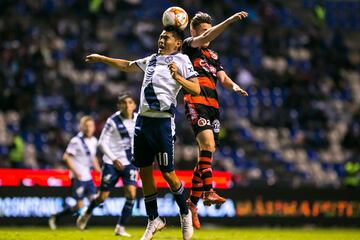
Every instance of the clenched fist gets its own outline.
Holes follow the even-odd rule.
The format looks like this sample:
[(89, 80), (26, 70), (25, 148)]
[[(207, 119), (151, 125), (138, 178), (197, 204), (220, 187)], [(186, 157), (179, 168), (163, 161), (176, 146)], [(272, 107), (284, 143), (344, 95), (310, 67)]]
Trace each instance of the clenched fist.
[(248, 13), (243, 11), (242, 11), (240, 12), (239, 12), (228, 18), (228, 20), (232, 23), (236, 22), (237, 21), (245, 19), (248, 15)]
[(171, 62), (168, 66), (171, 75), (174, 80), (177, 80), (179, 76), (181, 76), (178, 71), (178, 70), (177, 66), (175, 62)]

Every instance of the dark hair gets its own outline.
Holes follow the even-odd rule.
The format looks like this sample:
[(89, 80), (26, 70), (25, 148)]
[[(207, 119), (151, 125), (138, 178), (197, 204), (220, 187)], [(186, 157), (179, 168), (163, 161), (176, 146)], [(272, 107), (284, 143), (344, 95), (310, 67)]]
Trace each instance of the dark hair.
[(117, 99), (118, 103), (122, 103), (125, 99), (130, 98), (133, 100), (134, 100), (134, 99), (130, 93), (124, 93), (120, 95), (119, 95)]
[(167, 32), (171, 32), (175, 38), (182, 41), (184, 38), (184, 32), (179, 28), (172, 26), (166, 26), (162, 29)]
[(206, 13), (202, 12), (198, 12), (191, 20), (190, 24), (193, 29), (197, 28), (200, 24), (205, 23), (212, 24), (212, 19), (210, 15)]

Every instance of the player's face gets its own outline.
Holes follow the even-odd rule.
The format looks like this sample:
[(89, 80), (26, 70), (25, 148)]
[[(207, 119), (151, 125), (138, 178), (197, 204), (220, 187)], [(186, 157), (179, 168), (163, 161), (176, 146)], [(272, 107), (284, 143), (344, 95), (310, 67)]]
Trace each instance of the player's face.
[(128, 97), (129, 98), (126, 98), (119, 103), (118, 102), (118, 107), (121, 112), (125, 112), (130, 115), (132, 115), (136, 108), (136, 106), (135, 102), (132, 98)]
[[(192, 37), (196, 37), (199, 36), (206, 31), (212, 27), (212, 25), (208, 23), (201, 23), (199, 26), (194, 29), (191, 28), (191, 33)], [(202, 47), (204, 48), (207, 48), (210, 44), (210, 42), (205, 43)]]
[(173, 33), (169, 32), (163, 31), (160, 36), (158, 42), (158, 53), (161, 55), (167, 55), (172, 53), (178, 51), (181, 45), (181, 41), (177, 39), (173, 36)]
[(94, 135), (95, 129), (95, 122), (93, 120), (89, 120), (87, 121), (86, 121), (82, 127), (82, 131), (85, 136), (88, 137), (92, 137)]

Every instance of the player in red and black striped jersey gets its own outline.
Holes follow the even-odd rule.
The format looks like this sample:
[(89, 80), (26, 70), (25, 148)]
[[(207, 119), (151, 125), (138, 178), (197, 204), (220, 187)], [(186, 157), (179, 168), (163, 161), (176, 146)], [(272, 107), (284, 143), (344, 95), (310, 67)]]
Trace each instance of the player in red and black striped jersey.
[(209, 44), (213, 40), (231, 24), (239, 20), (246, 18), (248, 14), (244, 12), (237, 13), (216, 26), (212, 26), (212, 19), (207, 13), (198, 12), (190, 22), (190, 30), (191, 36), (184, 41), (182, 47), (182, 52), (188, 55), (194, 66), (194, 68), (199, 74), (198, 79), (201, 89), (201, 93), (197, 96), (187, 93), (184, 94), (185, 109), (187, 117), (190, 121), (199, 147), (199, 157), (193, 173), (192, 186), (190, 197), (187, 202), (193, 217), (193, 224), (196, 229), (200, 229), (200, 223), (197, 214), (197, 210), (196, 205), (202, 196), (204, 205), (221, 204), (226, 200), (214, 192), (212, 185), (212, 156), (218, 143), (218, 136), (220, 131), (219, 110), (219, 105), (216, 87), (218, 81), (226, 88), (236, 92), (244, 96), (248, 96), (247, 92), (242, 89), (228, 77), (222, 66), (217, 53), (209, 49)]

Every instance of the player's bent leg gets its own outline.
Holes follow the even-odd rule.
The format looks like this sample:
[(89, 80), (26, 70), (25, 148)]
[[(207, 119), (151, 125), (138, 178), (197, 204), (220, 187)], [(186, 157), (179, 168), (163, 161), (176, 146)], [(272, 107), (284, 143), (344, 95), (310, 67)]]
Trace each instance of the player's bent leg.
[(139, 171), (143, 186), (142, 190), (143, 192), (146, 210), (148, 217), (148, 223), (145, 231), (141, 239), (142, 240), (148, 240), (152, 239), (154, 235), (157, 231), (161, 231), (166, 225), (165, 221), (164, 221), (159, 217), (157, 205), (157, 195), (158, 195), (153, 174), (153, 165), (146, 167), (141, 167)]
[(197, 135), (196, 139), (199, 145), (199, 150), (200, 150), (198, 162), (198, 166), (201, 174), (201, 178), (203, 183), (203, 187), (204, 191), (203, 200), (204, 205), (209, 206), (212, 204), (220, 204), (225, 203), (226, 199), (218, 195), (213, 189), (212, 184), (213, 180), (212, 175), (212, 156), (215, 149), (215, 145), (214, 134), (212, 130), (207, 129), (201, 132)]
[(119, 217), (118, 222), (115, 229), (115, 235), (119, 236), (130, 237), (132, 236), (126, 232), (125, 227), (125, 226), (128, 222), (132, 214), (132, 212), (135, 200), (136, 194), (136, 186), (134, 185), (125, 185), (124, 188), (126, 201), (122, 210), (121, 217)]
[(56, 230), (57, 228), (57, 222), (60, 218), (65, 216), (74, 214), (76, 212), (77, 208), (76, 206), (72, 207), (68, 206), (66, 206), (63, 211), (57, 213), (50, 216), (50, 218), (48, 220), (48, 224), (50, 229), (52, 230)]
[(84, 203), (82, 199), (77, 201), (75, 206), (74, 206), (73, 210), (76, 211), (82, 208), (83, 208), (84, 204)]
[(183, 239), (187, 240), (192, 238), (193, 232), (193, 228), (192, 217), (191, 210), (190, 212), (186, 203), (186, 199), (184, 191), (184, 188), (180, 180), (177, 176), (174, 170), (170, 172), (162, 172), (162, 174), (165, 180), (166, 180), (170, 187), (170, 189), (173, 194), (178, 206), (179, 206), (180, 212), (180, 219), (182, 231)]

